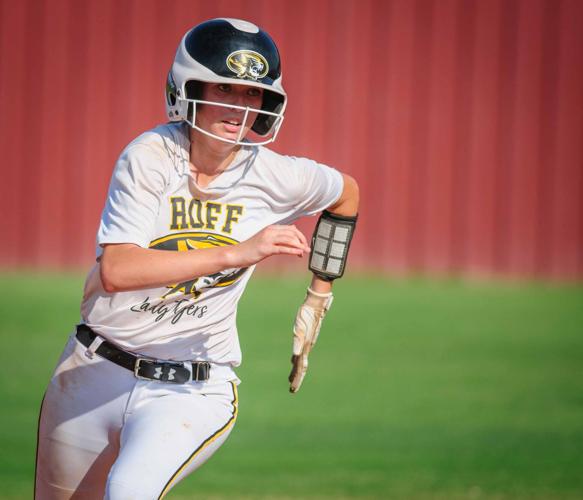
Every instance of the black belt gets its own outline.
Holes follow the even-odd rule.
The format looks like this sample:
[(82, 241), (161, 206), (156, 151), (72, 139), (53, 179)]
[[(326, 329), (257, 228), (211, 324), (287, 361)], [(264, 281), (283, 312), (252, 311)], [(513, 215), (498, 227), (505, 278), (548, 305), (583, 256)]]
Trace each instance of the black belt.
[[(133, 372), (137, 378), (178, 384), (187, 382), (191, 380), (198, 381), (205, 381), (209, 379), (210, 373), (210, 362), (187, 362), (183, 363), (157, 360), (139, 357), (121, 349), (104, 340), (94, 352), (100, 356), (116, 364)], [(77, 328), (76, 337), (85, 347), (89, 347), (98, 336), (86, 324), (79, 324)], [(192, 372), (186, 367), (192, 365)]]

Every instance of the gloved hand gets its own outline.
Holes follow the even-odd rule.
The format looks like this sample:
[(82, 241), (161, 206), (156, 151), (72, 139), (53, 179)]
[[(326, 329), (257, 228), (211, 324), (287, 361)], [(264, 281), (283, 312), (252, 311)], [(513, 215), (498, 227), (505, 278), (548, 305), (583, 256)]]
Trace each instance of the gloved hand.
[(326, 293), (318, 293), (308, 287), (306, 297), (303, 304), (300, 307), (296, 316), (293, 331), (293, 352), (291, 361), (292, 365), (292, 369), (288, 379), (290, 383), (290, 392), (294, 393), (298, 391), (306, 374), (308, 366), (308, 356), (318, 337), (322, 322), (333, 301), (333, 296), (332, 292)]

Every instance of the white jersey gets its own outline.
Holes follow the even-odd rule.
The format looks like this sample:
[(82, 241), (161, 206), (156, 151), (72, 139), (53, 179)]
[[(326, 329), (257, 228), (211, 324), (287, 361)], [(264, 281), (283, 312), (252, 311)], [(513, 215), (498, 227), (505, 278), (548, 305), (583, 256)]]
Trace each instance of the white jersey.
[[(131, 243), (147, 248), (183, 251), (237, 244), (248, 239), (267, 226), (274, 224), (288, 224), (303, 216), (314, 214), (335, 203), (343, 189), (342, 176), (338, 171), (308, 159), (280, 155), (264, 147), (242, 146), (232, 164), (204, 189), (197, 186), (190, 172), (188, 126), (179, 123), (160, 126), (139, 136), (124, 150), (115, 167), (97, 237), (97, 258), (101, 255), (101, 244)], [(96, 332), (124, 349), (162, 359), (207, 361), (238, 366), (242, 360), (236, 325), (236, 306), (255, 267), (228, 270), (210, 276), (200, 277), (181, 283), (168, 283), (165, 287), (113, 293), (104, 292), (97, 263), (87, 278), (81, 312), (83, 321)]]

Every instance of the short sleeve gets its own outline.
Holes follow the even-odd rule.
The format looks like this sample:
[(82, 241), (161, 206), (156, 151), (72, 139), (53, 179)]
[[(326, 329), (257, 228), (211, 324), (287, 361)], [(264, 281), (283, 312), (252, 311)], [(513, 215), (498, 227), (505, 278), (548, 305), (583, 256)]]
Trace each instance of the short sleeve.
[(305, 158), (292, 158), (293, 170), (297, 179), (296, 192), (296, 217), (312, 215), (325, 209), (334, 203), (340, 198), (343, 188), (343, 179), (342, 175), (338, 170)]
[(131, 243), (147, 248), (153, 237), (156, 219), (160, 208), (161, 199), (167, 184), (164, 172), (164, 164), (161, 158), (145, 145), (135, 145), (127, 148), (116, 163), (109, 188), (106, 204), (103, 211), (97, 236), (98, 254), (100, 253), (99, 245), (115, 243)]

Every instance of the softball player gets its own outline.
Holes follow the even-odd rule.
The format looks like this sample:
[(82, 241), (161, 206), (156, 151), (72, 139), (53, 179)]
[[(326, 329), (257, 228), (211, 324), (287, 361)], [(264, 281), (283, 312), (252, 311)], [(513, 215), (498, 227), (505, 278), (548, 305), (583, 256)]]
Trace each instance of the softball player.
[[(86, 281), (81, 308), (82, 320), (70, 337), (45, 394), (40, 414), (35, 493), (36, 499), (77, 498), (139, 499), (162, 498), (177, 482), (203, 464), (226, 440), (238, 416), (237, 378), (234, 368), (242, 361), (235, 320), (238, 301), (257, 263), (275, 254), (302, 256), (309, 252), (313, 279), (295, 321), (290, 391), (298, 391), (307, 369), (307, 358), (332, 299), (331, 282), (342, 275), (356, 219), (358, 196), (355, 180), (331, 168), (307, 159), (279, 155), (263, 146), (276, 139), (286, 105), (278, 51), (269, 35), (248, 21), (215, 18), (192, 29), (182, 38), (166, 83), (166, 106), (169, 123), (145, 132), (126, 147), (115, 166), (97, 237), (97, 260)], [(323, 211), (310, 244), (292, 224), (297, 218)], [(252, 130), (260, 140), (251, 143), (246, 137)]]

